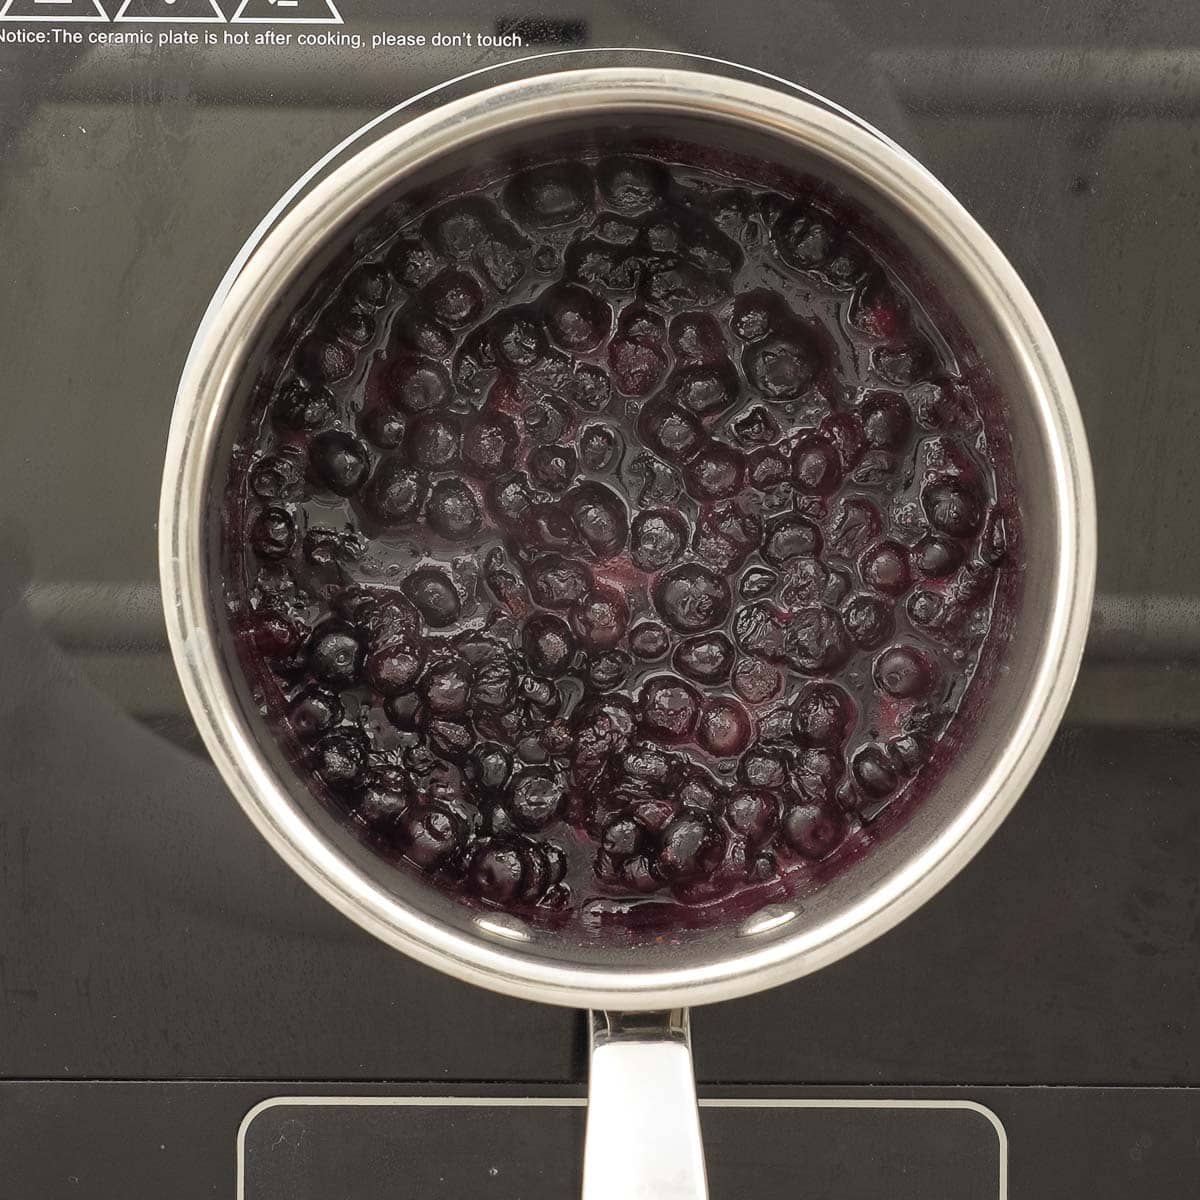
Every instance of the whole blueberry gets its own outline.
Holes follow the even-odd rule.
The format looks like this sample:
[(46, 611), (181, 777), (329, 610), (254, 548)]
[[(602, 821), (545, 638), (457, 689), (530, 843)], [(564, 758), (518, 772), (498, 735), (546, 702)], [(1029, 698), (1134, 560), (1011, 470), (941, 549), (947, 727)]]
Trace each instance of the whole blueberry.
[(335, 690), (351, 686), (360, 680), (364, 659), (364, 647), (359, 635), (348, 625), (334, 623), (326, 625), (314, 632), (308, 655), (309, 670), (315, 678)]

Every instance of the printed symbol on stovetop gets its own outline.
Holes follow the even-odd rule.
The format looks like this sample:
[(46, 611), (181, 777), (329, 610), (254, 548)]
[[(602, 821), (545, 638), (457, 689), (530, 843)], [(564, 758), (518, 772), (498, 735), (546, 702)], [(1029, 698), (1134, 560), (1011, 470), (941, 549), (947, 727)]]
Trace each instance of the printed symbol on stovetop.
[(118, 22), (225, 22), (226, 18), (214, 0), (125, 0), (113, 19)]
[(5, 0), (0, 12), (0, 20), (11, 21), (101, 22), (106, 22), (110, 19), (98, 0)]
[(340, 24), (344, 21), (332, 0), (242, 0), (230, 21), (237, 23), (279, 23)]

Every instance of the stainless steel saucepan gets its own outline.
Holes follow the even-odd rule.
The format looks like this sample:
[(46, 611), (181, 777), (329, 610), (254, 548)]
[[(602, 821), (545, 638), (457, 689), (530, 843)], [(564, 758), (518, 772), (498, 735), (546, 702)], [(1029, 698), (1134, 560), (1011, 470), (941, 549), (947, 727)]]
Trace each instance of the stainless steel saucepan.
[[(838, 113), (781, 91), (696, 71), (612, 67), (541, 75), (481, 91), (414, 118), (353, 155), (293, 206), (251, 255), (202, 335), (181, 384), (168, 445), (161, 505), (161, 578), (171, 645), (186, 696), (213, 760), (250, 818), (285, 860), (326, 899), (384, 942), (464, 981), (532, 1000), (591, 1009), (592, 1057), (583, 1191), (587, 1200), (699, 1200), (706, 1190), (686, 1009), (782, 984), (833, 962), (889, 929), (946, 884), (982, 846), (1017, 799), (1046, 750), (1068, 700), (1083, 646), (1095, 573), (1095, 517), (1090, 466), (1080, 417), (1059, 352), (1030, 295), (994, 243), (938, 182), (906, 153)], [(233, 440), (241, 424), (257, 357), (277, 333), (294, 298), (388, 198), (488, 157), (603, 128), (648, 130), (717, 151), (734, 150), (824, 179), (870, 212), (928, 270), (988, 364), (1005, 401), (1021, 515), (1022, 561), (1018, 610), (1004, 658), (969, 739), (946, 768), (932, 794), (887, 838), (813, 894), (731, 925), (651, 946), (594, 944), (498, 914), (486, 917), (375, 857), (297, 781), (247, 695), (231, 645), (218, 576), (221, 496)]]

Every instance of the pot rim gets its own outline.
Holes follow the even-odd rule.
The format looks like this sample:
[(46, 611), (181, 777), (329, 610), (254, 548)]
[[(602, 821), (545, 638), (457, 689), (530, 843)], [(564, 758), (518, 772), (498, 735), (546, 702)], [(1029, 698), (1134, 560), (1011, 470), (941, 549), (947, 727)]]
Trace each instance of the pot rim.
[[(1016, 801), (1045, 752), (1068, 701), (1082, 653), (1090, 611), (1096, 559), (1095, 506), (1083, 425), (1064, 364), (1033, 298), (992, 240), (940, 183), (906, 153), (825, 107), (760, 85), (688, 69), (578, 68), (497, 85), (420, 115), (359, 151), (294, 204), (252, 253), (192, 352), (180, 383), (168, 444), (160, 509), (160, 575), (169, 640), (186, 699), (215, 764), (247, 815), (282, 858), (325, 899), (383, 942), (465, 981), (520, 997), (581, 1008), (661, 1009), (733, 998), (789, 981), (846, 955), (891, 928), (946, 884), (978, 851)], [(410, 172), (484, 136), (573, 115), (635, 112), (709, 117), (766, 130), (848, 170), (920, 225), (943, 248), (979, 293), (1029, 384), (1026, 401), (1038, 406), (1049, 436), (1060, 550), (1044, 646), (1014, 735), (998, 752), (985, 779), (938, 835), (873, 889), (817, 926), (684, 967), (657, 968), (566, 966), (521, 953), (519, 942), (466, 935), (402, 903), (344, 858), (301, 813), (287, 784), (272, 770), (240, 712), (224, 673), (204, 563), (208, 474), (224, 416), (266, 311), (331, 232)]]

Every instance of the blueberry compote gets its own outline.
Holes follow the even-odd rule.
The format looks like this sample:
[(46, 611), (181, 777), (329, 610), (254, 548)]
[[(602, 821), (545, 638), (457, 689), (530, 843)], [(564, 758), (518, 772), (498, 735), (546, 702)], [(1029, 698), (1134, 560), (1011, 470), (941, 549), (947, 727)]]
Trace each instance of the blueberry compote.
[(672, 146), (657, 153), (564, 160), (449, 186), (365, 232), (297, 309), (266, 368), (232, 460), (225, 513), (226, 598), (242, 661), (264, 716), (306, 782), (387, 859), (474, 905), (579, 928), (666, 932), (702, 926), (817, 886), (918, 802), (962, 739), (1008, 629), (1015, 600), (1015, 508), (1000, 403), (955, 316), (901, 247), (828, 187)]

